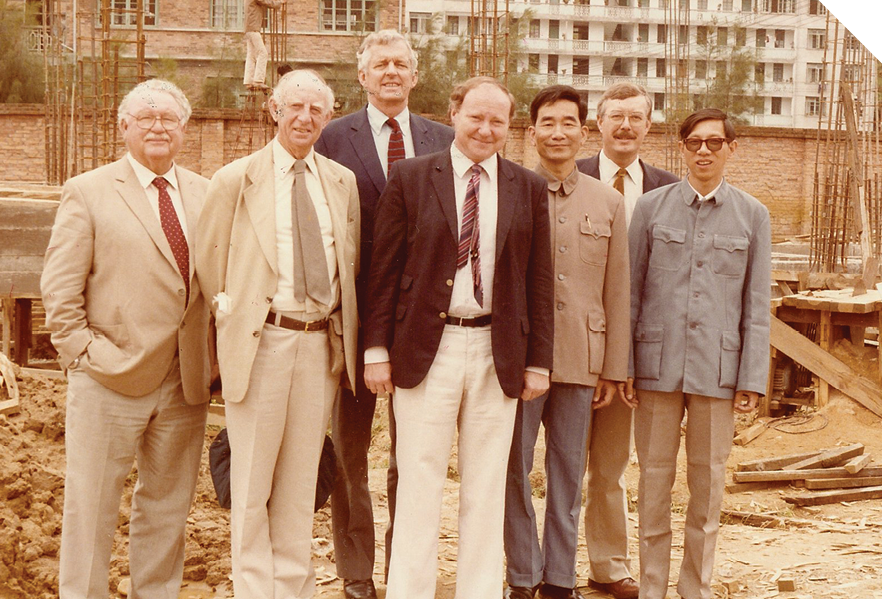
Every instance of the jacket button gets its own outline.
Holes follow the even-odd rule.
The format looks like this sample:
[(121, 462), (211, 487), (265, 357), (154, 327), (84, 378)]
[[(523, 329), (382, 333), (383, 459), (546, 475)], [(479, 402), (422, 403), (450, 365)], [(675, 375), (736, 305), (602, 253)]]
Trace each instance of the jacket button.
[(567, 217), (566, 216), (562, 216), (558, 218), (560, 223), (564, 223), (567, 221)]
[(178, 291), (178, 295), (180, 296), (184, 296), (185, 294), (185, 290), (183, 289), (179, 289)]
[(700, 268), (703, 266), (703, 261), (698, 261), (697, 263), (697, 267)]
[(453, 281), (452, 279), (448, 279), (446, 282), (446, 284), (448, 287), (452, 287), (453, 285)]
[(566, 277), (563, 273), (559, 273), (561, 274), (558, 274), (558, 279), (562, 281), (566, 279)]
[(564, 305), (562, 302), (557, 304), (557, 308), (560, 312), (561, 311), (564, 309)]
[(441, 312), (440, 311), (439, 316), (441, 319), (446, 319), (447, 315), (445, 312)]
[(258, 337), (260, 336), (260, 332), (258, 331), (253, 331), (253, 333), (252, 333), (254, 337)]
[(567, 251), (567, 247), (565, 246), (560, 246), (559, 251), (560, 253), (564, 253)]
[(271, 303), (273, 299), (272, 297), (266, 297), (265, 299), (267, 303)]

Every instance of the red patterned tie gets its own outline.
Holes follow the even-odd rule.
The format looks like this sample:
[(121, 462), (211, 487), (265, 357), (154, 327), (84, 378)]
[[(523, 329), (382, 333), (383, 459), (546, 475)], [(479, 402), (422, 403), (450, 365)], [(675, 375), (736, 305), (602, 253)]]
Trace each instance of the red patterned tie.
[(483, 308), (483, 291), (481, 275), (480, 254), (479, 211), (478, 199), (480, 179), (482, 168), (475, 163), (471, 168), (472, 175), (468, 183), (463, 208), (462, 224), (457, 257), (457, 268), (463, 268), (471, 255), (472, 276), (475, 300)]
[(189, 274), (189, 251), (187, 242), (167, 189), (169, 183), (162, 177), (158, 177), (153, 180), (153, 185), (158, 189), (159, 207), (161, 225), (169, 243), (184, 282), (186, 291), (185, 302), (185, 307), (189, 300), (190, 289)]
[(406, 158), (402, 131), (398, 123), (394, 118), (390, 118), (385, 123), (392, 128), (388, 145), (387, 164), (387, 178), (393, 163), (399, 160)]

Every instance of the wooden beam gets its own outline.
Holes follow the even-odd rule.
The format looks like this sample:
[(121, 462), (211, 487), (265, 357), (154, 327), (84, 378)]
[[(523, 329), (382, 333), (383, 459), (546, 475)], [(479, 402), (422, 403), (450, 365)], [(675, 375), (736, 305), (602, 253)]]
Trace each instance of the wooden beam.
[(0, 414), (10, 415), (20, 413), (20, 406), (18, 398), (0, 401)]
[(882, 485), (882, 477), (877, 476), (873, 477), (855, 477), (827, 479), (809, 480), (804, 481), (806, 489), (824, 489), (847, 488), (856, 488)]
[(782, 497), (785, 502), (798, 506), (811, 506), (837, 503), (847, 501), (855, 501), (871, 499), (878, 499), (882, 498), (882, 486), (875, 486), (860, 489), (840, 490), (826, 492), (808, 495), (794, 496), (784, 496)]
[(854, 444), (844, 447), (826, 451), (814, 457), (805, 459), (801, 461), (791, 464), (788, 468), (792, 470), (796, 470), (818, 468), (825, 468), (837, 465), (843, 461), (863, 454), (865, 447), (861, 444)]
[(808, 458), (814, 457), (827, 450), (817, 450), (813, 451), (769, 458), (764, 458), (746, 461), (737, 464), (736, 471), (742, 472), (753, 471), (764, 471), (781, 470), (792, 464)]
[[(865, 454), (854, 457), (844, 465), (844, 467), (849, 474), (856, 474), (869, 464), (872, 458), (871, 458), (870, 454)], [(882, 485), (882, 482), (878, 483)]]
[(771, 316), (771, 345), (802, 366), (819, 376), (878, 416), (882, 417), (882, 386), (860, 375), (849, 366), (818, 346), (774, 316)]
[(721, 512), (721, 523), (728, 524), (727, 520), (735, 521), (745, 525), (763, 528), (807, 527), (816, 527), (817, 521), (806, 519), (791, 518), (734, 510), (729, 510), (723, 509)]
[(747, 429), (743, 431), (734, 438), (734, 444), (742, 446), (748, 444), (760, 435), (766, 428), (765, 422), (759, 422), (755, 423)]
[(739, 493), (766, 490), (773, 488), (779, 487), (787, 483), (787, 481), (769, 481), (767, 482), (735, 483), (726, 483), (725, 488), (726, 492), (730, 494), (735, 494)]
[[(733, 480), (740, 483), (753, 482), (784, 481), (793, 481), (815, 479), (845, 478), (850, 476), (843, 466), (827, 468), (796, 470), (791, 469), (765, 472), (733, 472)], [(861, 472), (853, 476), (857, 478), (869, 476), (882, 476), (882, 467), (865, 467)]]

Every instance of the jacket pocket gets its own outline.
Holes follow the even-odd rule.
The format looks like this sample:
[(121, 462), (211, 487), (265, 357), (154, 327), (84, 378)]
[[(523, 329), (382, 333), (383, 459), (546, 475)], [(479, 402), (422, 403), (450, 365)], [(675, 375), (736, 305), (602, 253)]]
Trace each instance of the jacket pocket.
[(714, 272), (720, 275), (734, 277), (741, 276), (746, 271), (749, 242), (747, 237), (714, 235), (713, 244), (714, 248), (712, 262)]
[(605, 317), (601, 314), (589, 314), (588, 323), (589, 363), (589, 372), (593, 374), (602, 374), (605, 356), (606, 329)]
[(609, 242), (611, 235), (611, 229), (609, 225), (593, 225), (589, 222), (585, 221), (580, 221), (580, 255), (583, 262), (594, 265), (598, 265), (602, 266), (606, 264)]
[(658, 380), (660, 376), (664, 331), (663, 325), (646, 325), (638, 323), (634, 337), (634, 362), (636, 378)]
[(679, 270), (684, 262), (686, 231), (661, 225), (654, 225), (652, 233), (653, 238), (649, 263), (650, 267), (673, 271)]
[(721, 388), (735, 388), (737, 381), (740, 363), (741, 347), (741, 339), (739, 333), (735, 332), (723, 332), (721, 336), (720, 367), (720, 371), (719, 384)]

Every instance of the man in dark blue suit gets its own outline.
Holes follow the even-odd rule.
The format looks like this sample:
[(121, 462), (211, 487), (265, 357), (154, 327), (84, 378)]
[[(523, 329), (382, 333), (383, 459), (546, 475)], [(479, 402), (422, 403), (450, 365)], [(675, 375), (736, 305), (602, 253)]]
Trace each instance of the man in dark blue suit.
[[(355, 285), (361, 322), (365, 320), (365, 296), (373, 243), (374, 217), (378, 198), (384, 190), (389, 169), (396, 160), (423, 155), (447, 149), (453, 140), (453, 130), (449, 127), (410, 113), (408, 109), (408, 94), (418, 81), (417, 56), (406, 38), (394, 30), (384, 30), (368, 35), (357, 53), (359, 81), (368, 94), (368, 105), (357, 112), (333, 121), (327, 125), (315, 146), (316, 151), (355, 172), (361, 205), (361, 270)], [(343, 389), (333, 412), (332, 433), (339, 460), (341, 473), (332, 495), (332, 517), (337, 573), (344, 581), (344, 594), (347, 599), (376, 599), (372, 577), (374, 562), (374, 526), (367, 474), (367, 457), (376, 398), (364, 385), (361, 339), (360, 335), (356, 391)], [(390, 433), (392, 441), (388, 479), (389, 526), (386, 535), (386, 565), (388, 570), (397, 480), (395, 456), (395, 431), (390, 402)]]
[[(592, 417), (588, 469), (587, 502), (585, 512), (587, 545), (590, 564), (590, 587), (608, 592), (616, 599), (637, 599), (639, 590), (629, 571), (627, 518), (624, 473), (629, 459), (632, 422), (632, 411), (623, 401), (615, 401), (602, 409), (595, 411)], [(644, 193), (678, 181), (678, 177), (668, 171), (651, 166), (639, 158), (640, 147), (651, 126), (652, 100), (644, 88), (631, 82), (612, 85), (604, 94), (597, 106), (597, 122), (602, 138), (602, 151), (594, 157), (577, 161), (577, 168), (582, 172), (614, 187), (625, 197), (625, 222), (629, 223), (638, 197)]]

